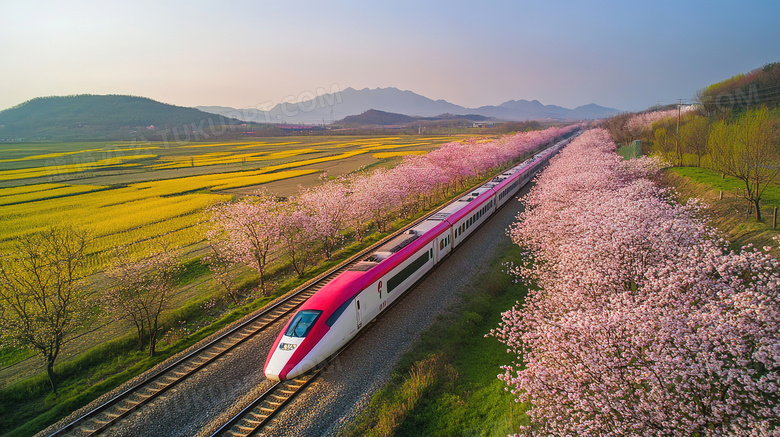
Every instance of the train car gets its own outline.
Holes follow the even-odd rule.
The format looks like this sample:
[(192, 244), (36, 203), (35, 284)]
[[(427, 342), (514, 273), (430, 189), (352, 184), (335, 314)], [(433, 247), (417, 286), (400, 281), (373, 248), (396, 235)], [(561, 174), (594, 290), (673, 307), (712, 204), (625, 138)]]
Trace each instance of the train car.
[(264, 373), (270, 380), (285, 380), (304, 374), (319, 365), (337, 352), (371, 321), (395, 301), (468, 237), (481, 224), (533, 177), (534, 172), (569, 141), (561, 141), (530, 159), (517, 165), (434, 213), (410, 229), (385, 243), (370, 255), (328, 283), (304, 303), (278, 336), (265, 362)]
[(483, 186), (472, 191), (451, 204), (441, 211), (448, 216), (441, 218), (449, 223), (452, 229), (453, 243), (453, 249), (459, 245), (481, 224), (495, 211), (495, 193), (492, 189)]

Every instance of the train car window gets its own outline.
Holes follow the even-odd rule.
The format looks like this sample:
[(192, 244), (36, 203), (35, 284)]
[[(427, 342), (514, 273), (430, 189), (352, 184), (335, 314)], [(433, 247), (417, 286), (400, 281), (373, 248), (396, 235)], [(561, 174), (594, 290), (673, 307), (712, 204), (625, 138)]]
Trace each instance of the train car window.
[(343, 313), (351, 304), (354, 298), (347, 300), (341, 305), (334, 312), (326, 321), (326, 326), (332, 327), (333, 325)]
[(303, 310), (298, 312), (288, 326), (285, 335), (289, 337), (303, 338), (307, 336), (309, 332), (318, 318), (322, 313), (322, 311), (316, 310)]
[(397, 287), (405, 280), (407, 279), (423, 266), (428, 261), (429, 257), (429, 253), (427, 250), (425, 253), (416, 259), (410, 264), (394, 276), (388, 280), (387, 287), (387, 292), (388, 294), (394, 290)]

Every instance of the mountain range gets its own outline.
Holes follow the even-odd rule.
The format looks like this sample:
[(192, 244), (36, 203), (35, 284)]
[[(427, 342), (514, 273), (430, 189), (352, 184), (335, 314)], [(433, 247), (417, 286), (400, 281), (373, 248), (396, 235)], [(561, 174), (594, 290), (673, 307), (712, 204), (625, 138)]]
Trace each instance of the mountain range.
[(442, 100), (433, 100), (410, 91), (400, 90), (395, 87), (370, 89), (366, 88), (359, 90), (350, 87), (341, 91), (325, 94), (295, 103), (280, 103), (271, 108), (235, 108), (219, 106), (196, 106), (200, 110), (242, 120), (263, 123), (320, 124), (329, 124), (349, 116), (361, 114), (371, 109), (410, 116), (427, 117), (445, 114), (463, 115), (471, 114), (509, 121), (542, 120), (579, 120), (604, 118), (619, 114), (621, 110), (590, 104), (571, 109), (553, 105), (545, 105), (536, 100), (510, 100), (497, 106), (484, 106), (476, 108), (468, 108)]
[[(240, 109), (212, 106), (184, 107), (166, 104), (142, 97), (119, 95), (82, 95), (39, 97), (0, 112), (0, 141), (27, 139), (70, 140), (164, 140), (172, 138), (188, 140), (208, 139), (218, 134), (224, 138), (243, 135), (242, 121), (268, 123), (264, 128), (269, 135), (275, 133), (274, 124), (328, 124), (346, 119), (347, 123), (387, 125), (408, 122), (410, 116), (421, 122), (433, 122), (432, 117), (440, 121), (458, 119), (480, 121), (479, 117), (487, 117), (495, 121), (556, 120), (577, 120), (603, 118), (619, 113), (616, 109), (606, 108), (593, 104), (570, 109), (552, 105), (544, 105), (537, 101), (511, 100), (496, 106), (467, 108), (442, 100), (433, 100), (410, 91), (403, 91), (396, 88), (357, 89), (347, 88), (342, 91), (325, 94), (296, 103), (281, 103), (266, 111), (253, 108)], [(349, 116), (361, 116), (348, 120)]]

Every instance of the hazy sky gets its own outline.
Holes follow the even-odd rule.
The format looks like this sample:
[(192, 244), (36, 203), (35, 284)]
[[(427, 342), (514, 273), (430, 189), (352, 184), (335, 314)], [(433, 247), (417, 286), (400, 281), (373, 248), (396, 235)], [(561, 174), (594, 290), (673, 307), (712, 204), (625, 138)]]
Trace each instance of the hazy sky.
[(132, 94), (182, 106), (215, 105), (238, 107), (259, 107), (345, 88), (395, 87), (469, 107), (496, 104), (512, 99), (531, 99), (572, 108), (589, 102), (630, 111), (692, 97), (696, 90), (716, 81), (780, 60), (780, 0), (705, 1), (557, 0), (474, 1), (228, 1), (0, 1), (0, 110), (39, 96), (78, 94)]

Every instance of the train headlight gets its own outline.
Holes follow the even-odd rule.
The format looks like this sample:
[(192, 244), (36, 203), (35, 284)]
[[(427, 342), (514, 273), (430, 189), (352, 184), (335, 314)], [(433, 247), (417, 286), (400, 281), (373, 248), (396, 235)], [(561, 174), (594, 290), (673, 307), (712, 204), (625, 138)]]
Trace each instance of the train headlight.
[(281, 343), (280, 342), (279, 349), (287, 351), (291, 351), (295, 349), (298, 345), (297, 344), (287, 343)]

